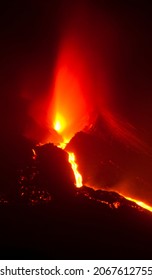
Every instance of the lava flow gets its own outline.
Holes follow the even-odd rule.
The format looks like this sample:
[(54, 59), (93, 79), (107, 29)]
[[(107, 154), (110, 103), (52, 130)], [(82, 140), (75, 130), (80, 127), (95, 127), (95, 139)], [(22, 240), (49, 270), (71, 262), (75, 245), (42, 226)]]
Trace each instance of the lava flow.
[[(75, 161), (75, 154), (72, 152), (68, 152), (69, 158), (69, 163), (70, 163), (75, 176), (75, 183), (76, 187), (80, 188), (83, 185), (82, 180), (82, 176), (79, 172), (78, 170), (78, 166), (76, 162)], [(139, 206), (151, 212), (152, 212), (152, 207), (149, 205), (143, 202), (129, 197), (122, 194), (120, 194), (128, 200), (134, 202)], [(59, 134), (62, 130), (62, 117), (60, 121), (58, 118), (54, 124), (54, 128)], [(64, 149), (69, 141), (65, 140), (65, 141), (59, 144), (58, 147)]]
[(123, 195), (127, 200), (134, 202), (141, 207), (151, 212), (152, 212), (152, 207), (149, 205), (141, 201), (128, 197)]
[(75, 161), (75, 157), (74, 153), (68, 152), (69, 158), (69, 163), (70, 163), (74, 173), (76, 182), (76, 185), (78, 188), (82, 186), (82, 177), (77, 168), (78, 167)]
[[(83, 183), (82, 185), (82, 177), (78, 170), (78, 166), (76, 162), (75, 161), (75, 154), (72, 152), (68, 152), (69, 158), (69, 162), (71, 165), (71, 167), (74, 173), (75, 179), (75, 184), (77, 188), (78, 188), (82, 187)], [(62, 122), (59, 120), (57, 120), (54, 124), (54, 129), (59, 133), (61, 130), (62, 132)], [(65, 141), (61, 143), (58, 146), (59, 148), (64, 149), (66, 146), (68, 142), (69, 141)]]

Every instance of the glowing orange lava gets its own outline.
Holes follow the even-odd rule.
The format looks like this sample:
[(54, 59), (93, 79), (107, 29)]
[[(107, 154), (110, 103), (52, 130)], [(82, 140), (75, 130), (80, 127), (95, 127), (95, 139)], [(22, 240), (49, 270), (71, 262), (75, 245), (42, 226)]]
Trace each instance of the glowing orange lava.
[[(83, 183), (82, 182), (82, 176), (79, 172), (78, 170), (78, 166), (76, 162), (75, 161), (75, 156), (73, 152), (68, 152), (69, 158), (69, 162), (71, 165), (71, 167), (73, 171), (75, 178), (75, 184), (77, 188), (78, 188), (82, 187)], [(67, 143), (63, 143), (65, 142), (61, 143), (58, 146), (59, 148), (64, 149), (66, 147)]]
[(126, 199), (136, 203), (136, 204), (145, 209), (151, 212), (152, 212), (152, 207), (149, 205), (141, 201), (139, 201), (135, 199), (125, 196)]
[[(69, 162), (71, 165), (71, 167), (74, 173), (75, 179), (75, 183), (76, 187), (80, 188), (80, 186), (81, 188), (83, 184), (82, 181), (82, 177), (78, 170), (78, 166), (75, 161), (75, 156), (73, 152), (68, 152), (69, 158)], [(64, 119), (60, 118), (58, 119), (54, 122), (54, 129), (59, 133), (61, 133), (63, 129), (63, 125), (66, 123), (62, 121)], [(64, 139), (64, 142), (60, 143), (58, 146), (59, 148), (64, 149), (65, 149), (66, 146), (69, 141), (70, 140)]]
[(82, 187), (83, 183), (82, 185), (82, 177), (80, 173), (79, 174), (77, 167), (78, 169), (78, 166), (75, 161), (75, 157), (74, 153), (72, 153), (68, 152), (69, 158), (69, 163), (70, 163), (74, 173), (75, 177), (76, 183), (75, 183), (78, 188)]
[[(79, 172), (78, 170), (78, 166), (76, 162), (75, 161), (75, 156), (73, 152), (68, 152), (69, 158), (69, 162), (71, 165), (72, 170), (73, 170), (75, 178), (75, 184), (77, 188), (78, 188), (82, 187), (83, 183), (82, 182), (82, 176)], [(59, 148), (64, 149), (66, 147), (67, 143), (63, 143), (65, 142), (61, 143), (58, 146)]]
[(126, 199), (135, 203), (139, 206), (151, 212), (152, 212), (152, 206), (149, 205), (144, 202), (130, 197), (125, 195), (126, 194), (123, 194), (119, 192), (118, 193), (118, 194), (126, 198)]

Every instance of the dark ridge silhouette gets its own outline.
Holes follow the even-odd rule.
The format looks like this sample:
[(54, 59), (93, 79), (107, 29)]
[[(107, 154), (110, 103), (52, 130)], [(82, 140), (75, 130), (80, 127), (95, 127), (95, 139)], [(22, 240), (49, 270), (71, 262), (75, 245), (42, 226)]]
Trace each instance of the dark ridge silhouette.
[(68, 195), (68, 193), (71, 194), (74, 188), (74, 184), (75, 180), (74, 175), (69, 162), (68, 161), (68, 154), (64, 151), (61, 149), (50, 143), (51, 144), (47, 144), (40, 147), (38, 146), (35, 150), (37, 155), (36, 160), (36, 166), (39, 171), (38, 177), (37, 180), (38, 184), (42, 186), (45, 186), (48, 191), (52, 194), (57, 197), (61, 197), (62, 199)]
[[(82, 173), (84, 180), (84, 184), (96, 185), (96, 186), (100, 185), (103, 187), (110, 187), (116, 184), (122, 179), (123, 173), (127, 164), (127, 154), (123, 146), (118, 147), (118, 143), (115, 143), (111, 136), (104, 133), (103, 130), (103, 137), (98, 137), (98, 134), (94, 133), (92, 134), (84, 132), (80, 132), (75, 135), (65, 149), (69, 150), (73, 150), (76, 154), (79, 164), (79, 168)], [(119, 155), (123, 153), (124, 157), (122, 161)]]
[(83, 183), (90, 186), (95, 186), (99, 188), (109, 189), (113, 189), (117, 191), (122, 193), (124, 191), (129, 196), (137, 198), (138, 200), (147, 201), (147, 203), (152, 204), (152, 193), (151, 184), (152, 176), (151, 172), (152, 164), (152, 160), (151, 156), (146, 154), (141, 151), (135, 149), (124, 143), (120, 140), (114, 137), (110, 132), (102, 120), (103, 119), (98, 118), (97, 121), (91, 129), (87, 132), (78, 132), (71, 140), (66, 149), (70, 151), (74, 151), (76, 155), (77, 161), (79, 165), (79, 169), (83, 177)]

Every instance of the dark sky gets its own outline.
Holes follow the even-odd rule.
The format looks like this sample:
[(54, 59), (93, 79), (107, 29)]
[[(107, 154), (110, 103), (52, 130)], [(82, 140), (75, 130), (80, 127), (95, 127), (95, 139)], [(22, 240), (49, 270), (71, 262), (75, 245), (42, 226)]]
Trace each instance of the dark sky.
[[(51, 76), (58, 52), (58, 44), (65, 25), (67, 25), (72, 13), (75, 8), (75, 4), (70, 1), (37, 1), (14, 1), (11, 3), (6, 3), (1, 7), (0, 26), (0, 37), (1, 41), (0, 48), (0, 95), (1, 141), (4, 142), (11, 137), (15, 139), (17, 134), (24, 131), (23, 127), (32, 121), (26, 112), (31, 100), (43, 95), (45, 96), (51, 80)], [(150, 5), (144, 3), (140, 4), (136, 1), (124, 1), (118, 4), (118, 1), (84, 1), (85, 4), (93, 14), (92, 29), (94, 32), (94, 22), (97, 12), (98, 18), (107, 17), (107, 21), (111, 19), (115, 22), (118, 35), (117, 39), (117, 43), (116, 57), (112, 57), (115, 52), (111, 52), (113, 47), (111, 43), (106, 52), (106, 56), (109, 61), (109, 68), (113, 75), (113, 93), (116, 104), (119, 108), (119, 112), (145, 134), (147, 141), (151, 141), (152, 137), (150, 132), (152, 116), (151, 110), (152, 92), (151, 80), (152, 68), (152, 42), (151, 29), (152, 25)], [(97, 24), (100, 31), (100, 19)], [(28, 97), (27, 91), (33, 94)], [(24, 87), (26, 92), (22, 92)], [(78, 5), (78, 1), (74, 2)]]
[(0, 20), (1, 24), (1, 72), (1, 118), (3, 130), (7, 134), (11, 130), (11, 135), (19, 130), (20, 133), (21, 129), (21, 126), (28, 121), (26, 111), (29, 100), (22, 100), (20, 96), (24, 84), (27, 84), (34, 96), (36, 92), (38, 96), (41, 92), (43, 87), (45, 93), (45, 88), (47, 84), (54, 61), (54, 58), (56, 54), (56, 50), (58, 34), (57, 10), (57, 6), (49, 4), (44, 4), (34, 1), (28, 1), (24, 2), (15, 2), (7, 4), (1, 10), (2, 15)]

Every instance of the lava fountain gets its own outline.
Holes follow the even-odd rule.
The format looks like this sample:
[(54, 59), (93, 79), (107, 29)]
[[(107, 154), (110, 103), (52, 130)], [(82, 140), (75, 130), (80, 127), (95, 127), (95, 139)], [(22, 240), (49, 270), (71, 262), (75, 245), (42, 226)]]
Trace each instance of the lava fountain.
[[(83, 130), (90, 122), (91, 111), (91, 107), (89, 102), (89, 98), (87, 98), (88, 86), (87, 88), (85, 84), (86, 78), (86, 71), (85, 60), (82, 54), (81, 49), (78, 43), (79, 40), (73, 40), (73, 38), (67, 36), (65, 40), (62, 42), (61, 47), (56, 65), (54, 76), (54, 81), (53, 88), (51, 88), (52, 98), (50, 105), (48, 109), (48, 122), (50, 125), (57, 133), (60, 137), (59, 143), (55, 140), (50, 139), (55, 145), (65, 150), (67, 144), (77, 132)], [(77, 187), (81, 187), (83, 185), (82, 181), (82, 177), (78, 170), (78, 166), (76, 162), (76, 158), (74, 153), (67, 151), (69, 158), (69, 162), (73, 170), (75, 177), (75, 183)]]

